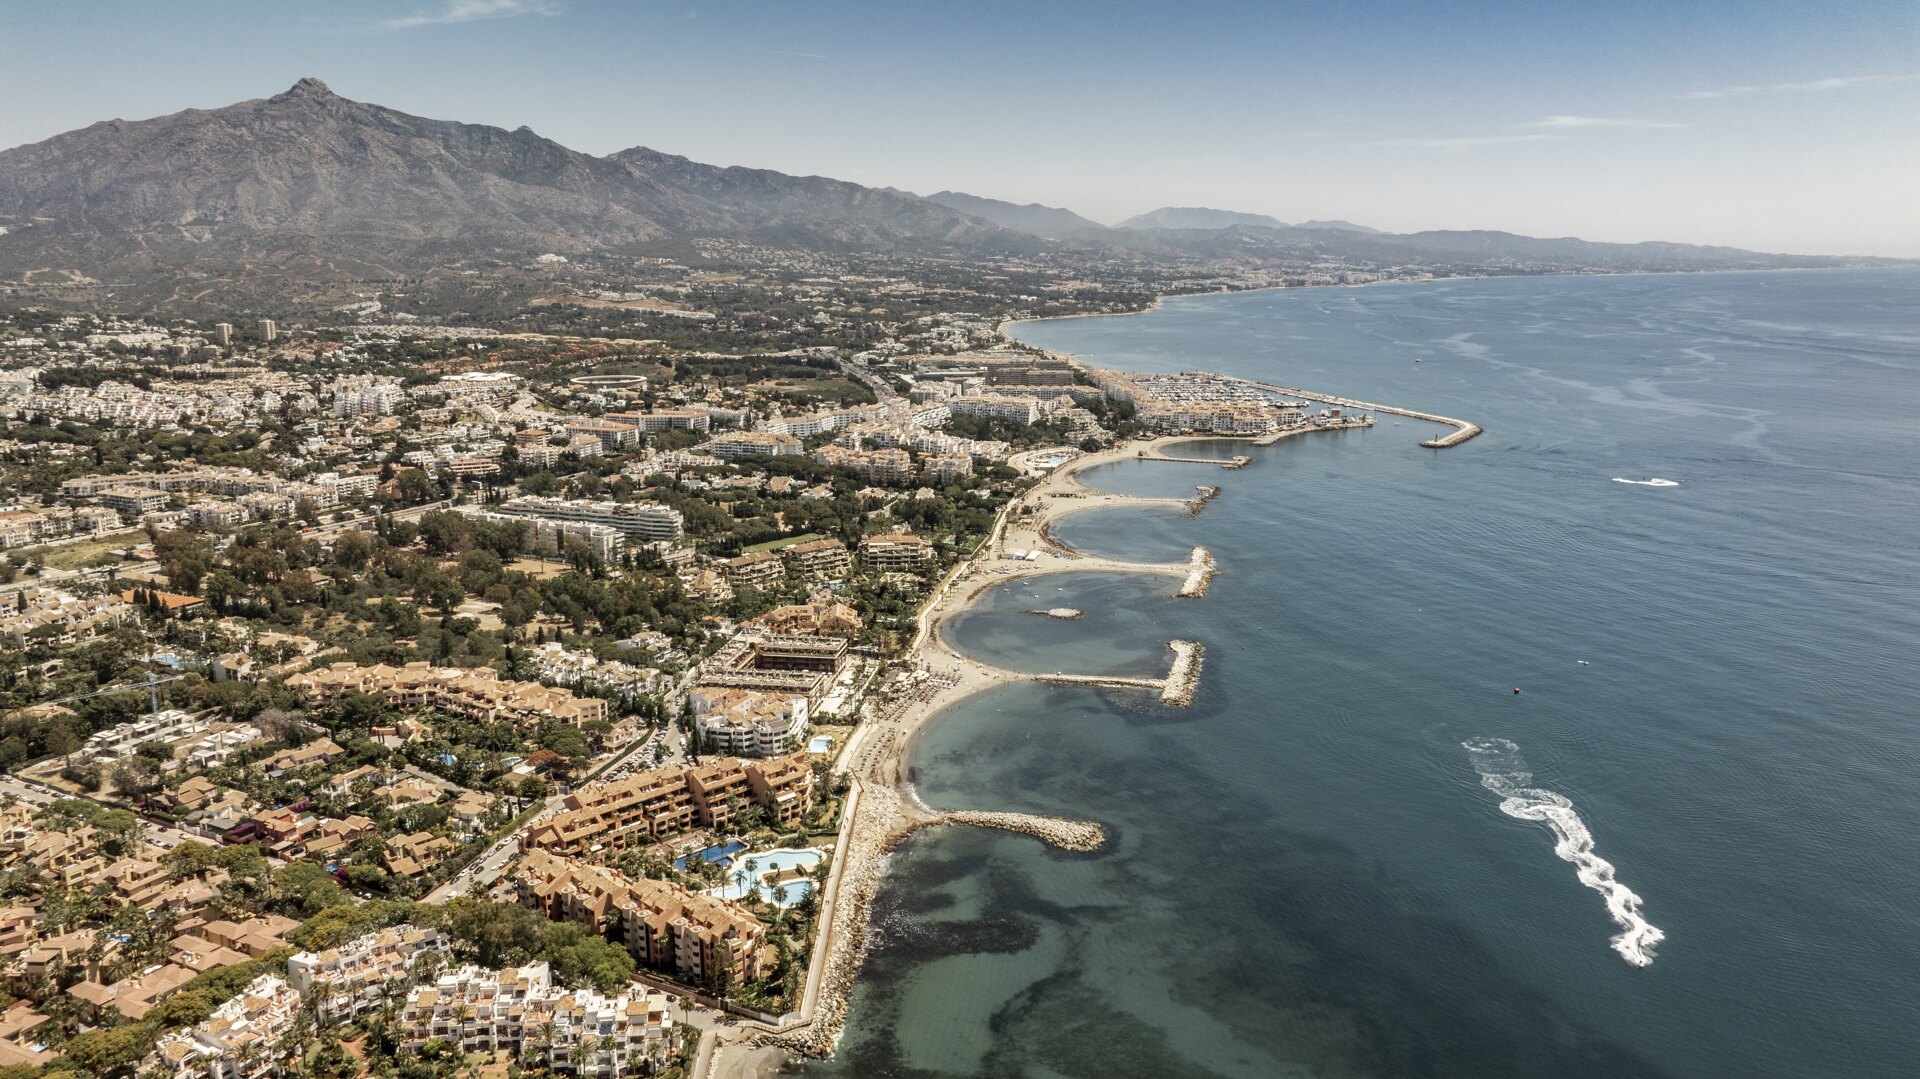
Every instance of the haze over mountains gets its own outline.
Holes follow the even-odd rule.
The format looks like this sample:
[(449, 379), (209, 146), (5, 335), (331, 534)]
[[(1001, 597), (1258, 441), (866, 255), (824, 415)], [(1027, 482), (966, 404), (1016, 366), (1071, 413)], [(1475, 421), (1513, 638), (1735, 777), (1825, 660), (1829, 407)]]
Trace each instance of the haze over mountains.
[(111, 120), (0, 154), (0, 280), (29, 281), (35, 273), (124, 281), (190, 267), (220, 272), (277, 270), (312, 276), (390, 273), (476, 254), (512, 258), (549, 252), (683, 252), (691, 239), (730, 239), (801, 251), (893, 253), (964, 259), (1042, 254), (1068, 258), (1122, 252), (1132, 258), (1279, 260), (1343, 259), (1375, 264), (1566, 269), (1708, 268), (1827, 265), (1835, 261), (1668, 244), (1594, 244), (1570, 238), (1539, 240), (1496, 232), (1425, 232), (1396, 236), (1334, 220), (1289, 226), (1269, 216), (1199, 208), (1162, 208), (1108, 228), (1065, 209), (1009, 203), (946, 190), (927, 198), (825, 178), (704, 164), (639, 146), (601, 158), (569, 149), (531, 131), (428, 119), (338, 96), (314, 78), (272, 97), (138, 121)]

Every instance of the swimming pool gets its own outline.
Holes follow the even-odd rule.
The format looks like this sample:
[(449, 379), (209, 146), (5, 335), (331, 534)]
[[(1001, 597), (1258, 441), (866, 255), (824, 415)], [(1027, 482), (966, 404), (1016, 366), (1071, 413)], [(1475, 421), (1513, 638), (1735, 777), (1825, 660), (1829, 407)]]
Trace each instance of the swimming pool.
[(695, 853), (681, 856), (674, 861), (675, 869), (686, 870), (689, 859), (696, 857), (708, 863), (720, 865), (724, 867), (730, 866), (732, 856), (746, 849), (747, 845), (743, 840), (731, 839), (725, 843), (713, 845)]
[(817, 735), (810, 740), (807, 749), (808, 753), (821, 754), (828, 753), (833, 745), (833, 737), (826, 735)]
[[(784, 874), (792, 870), (810, 872), (824, 860), (826, 852), (815, 849), (783, 848), (744, 856), (735, 860), (733, 878), (723, 887), (710, 890), (707, 894), (723, 899), (737, 900), (745, 896), (749, 887), (769, 873)], [(776, 884), (759, 884), (756, 889), (764, 900), (784, 907), (796, 904), (812, 890), (812, 880), (802, 878), (785, 881), (786, 897), (784, 903), (776, 898)], [(751, 874), (743, 879), (742, 873)]]

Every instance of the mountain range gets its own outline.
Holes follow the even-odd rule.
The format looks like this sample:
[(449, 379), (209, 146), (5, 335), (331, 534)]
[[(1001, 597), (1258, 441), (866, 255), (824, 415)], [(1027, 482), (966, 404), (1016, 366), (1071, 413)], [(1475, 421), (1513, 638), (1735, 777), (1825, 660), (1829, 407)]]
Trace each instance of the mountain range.
[(1334, 220), (1288, 225), (1265, 215), (1199, 208), (1161, 208), (1108, 228), (1068, 210), (942, 191), (928, 197), (815, 176), (709, 165), (639, 146), (600, 157), (570, 149), (531, 131), (428, 119), (338, 96), (317, 79), (304, 79), (276, 96), (138, 121), (109, 120), (0, 154), (0, 281), (123, 280), (178, 274), (282, 273), (311, 279), (399, 273), (474, 255), (513, 259), (544, 253), (681, 252), (694, 239), (728, 239), (803, 251), (892, 253), (966, 259), (1042, 254), (1065, 259), (1123, 252), (1134, 258), (1350, 261), (1443, 267), (1666, 269), (1820, 265), (1834, 261), (1673, 244), (1594, 244), (1570, 238), (1541, 240), (1495, 232), (1425, 232), (1397, 235)]

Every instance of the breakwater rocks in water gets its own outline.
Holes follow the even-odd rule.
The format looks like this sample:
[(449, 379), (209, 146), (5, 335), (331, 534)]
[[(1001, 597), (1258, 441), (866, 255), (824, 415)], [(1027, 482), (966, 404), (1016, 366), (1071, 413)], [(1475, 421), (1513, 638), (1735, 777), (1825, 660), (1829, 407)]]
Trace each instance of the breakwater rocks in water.
[(1195, 546), (1190, 554), (1188, 572), (1177, 595), (1181, 597), (1197, 598), (1206, 595), (1211, 580), (1218, 571), (1212, 555), (1206, 548)]
[(1205, 485), (1199, 485), (1195, 487), (1198, 493), (1197, 497), (1187, 503), (1186, 516), (1195, 516), (1203, 510), (1208, 503), (1219, 496), (1221, 492), (1221, 488), (1217, 486)]
[(921, 828), (948, 824), (1001, 829), (1031, 836), (1059, 849), (1078, 852), (1089, 852), (1099, 850), (1106, 843), (1106, 834), (1101, 824), (1018, 813), (983, 811), (951, 811), (935, 813), (932, 817), (916, 820), (895, 835), (894, 842)]
[(1163, 703), (1175, 706), (1184, 707), (1191, 704), (1196, 691), (1205, 648), (1197, 642), (1181, 640), (1169, 641), (1168, 647), (1174, 651), (1175, 659), (1162, 688), (1161, 699)]
[(1099, 824), (1022, 814), (981, 811), (936, 812), (890, 788), (860, 784), (829, 921), (823, 930), (829, 937), (812, 1018), (786, 1029), (752, 1036), (747, 1044), (813, 1057), (830, 1056), (846, 1020), (849, 998), (868, 946), (871, 906), (886, 871), (887, 855), (900, 840), (920, 828), (946, 823), (999, 828), (1033, 836), (1063, 851), (1094, 852), (1106, 844), (1106, 833)]
[(1085, 612), (1073, 608), (1059, 607), (1057, 608), (1031, 610), (1027, 613), (1062, 620), (1079, 620), (1085, 618)]

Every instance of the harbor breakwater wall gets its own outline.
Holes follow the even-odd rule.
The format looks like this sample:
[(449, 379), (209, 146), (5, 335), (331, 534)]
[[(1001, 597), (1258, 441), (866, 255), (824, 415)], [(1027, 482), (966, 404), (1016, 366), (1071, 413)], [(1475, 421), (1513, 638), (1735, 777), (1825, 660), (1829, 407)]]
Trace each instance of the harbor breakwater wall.
[(1455, 432), (1440, 438), (1422, 441), (1419, 445), (1432, 448), (1448, 448), (1465, 442), (1485, 432), (1479, 425), (1461, 419), (1387, 405), (1356, 400), (1339, 396), (1257, 382), (1245, 379), (1234, 379), (1243, 384), (1289, 396), (1345, 407), (1395, 415), (1455, 427)]

